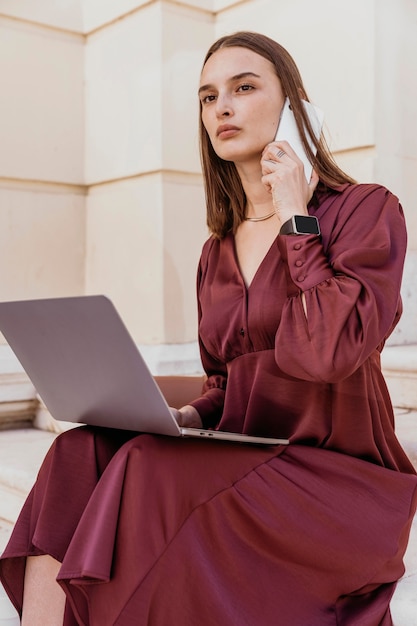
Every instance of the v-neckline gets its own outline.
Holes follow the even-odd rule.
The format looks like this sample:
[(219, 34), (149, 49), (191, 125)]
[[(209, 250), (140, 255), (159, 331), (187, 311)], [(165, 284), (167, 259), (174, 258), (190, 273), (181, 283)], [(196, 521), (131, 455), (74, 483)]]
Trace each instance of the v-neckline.
[(230, 232), (230, 237), (232, 248), (234, 260), (241, 281), (246, 291), (249, 292), (250, 289), (254, 282), (257, 278), (262, 268), (270, 254), (273, 247), (276, 246), (278, 235), (273, 239), (270, 246), (261, 260), (255, 272), (252, 277), (251, 281), (247, 283), (242, 272), (237, 252), (236, 244), (236, 240), (234, 234)]

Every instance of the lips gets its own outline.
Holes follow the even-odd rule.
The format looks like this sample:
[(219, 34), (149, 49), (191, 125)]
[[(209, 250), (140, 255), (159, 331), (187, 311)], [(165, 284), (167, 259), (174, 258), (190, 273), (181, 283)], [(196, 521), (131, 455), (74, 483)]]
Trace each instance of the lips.
[(221, 138), (222, 139), (226, 139), (233, 136), (238, 133), (240, 129), (237, 127), (233, 125), (228, 124), (224, 124), (224, 125), (219, 126), (217, 130), (217, 137)]

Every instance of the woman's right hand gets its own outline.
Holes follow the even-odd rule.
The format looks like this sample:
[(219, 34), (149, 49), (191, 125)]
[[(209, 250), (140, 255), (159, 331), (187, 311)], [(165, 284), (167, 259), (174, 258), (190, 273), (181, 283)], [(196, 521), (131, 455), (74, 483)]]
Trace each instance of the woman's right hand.
[(295, 215), (308, 215), (307, 206), (319, 181), (317, 173), (313, 170), (310, 182), (306, 181), (303, 164), (287, 141), (269, 143), (263, 152), (261, 161), (262, 173), (262, 182), (272, 194), (273, 205), (281, 224), (285, 222)]

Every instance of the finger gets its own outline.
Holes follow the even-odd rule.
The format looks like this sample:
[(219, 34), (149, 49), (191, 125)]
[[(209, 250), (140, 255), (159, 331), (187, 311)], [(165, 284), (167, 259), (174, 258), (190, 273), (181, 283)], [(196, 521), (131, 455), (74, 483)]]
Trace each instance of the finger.
[(284, 160), (285, 154), (284, 152), (279, 150), (275, 150), (270, 158), (269, 153), (264, 154), (261, 161), (262, 170), (263, 174), (275, 172), (277, 170), (277, 166), (284, 164)]
[(181, 414), (179, 410), (173, 407), (169, 407), (170, 411), (172, 415), (175, 419), (178, 423), (179, 422), (181, 418)]
[(262, 159), (269, 160), (273, 162), (278, 162), (286, 156), (285, 148), (279, 144), (275, 142), (267, 145), (262, 154)]
[(312, 173), (310, 179), (310, 181), (308, 185), (310, 190), (313, 192), (314, 192), (315, 188), (316, 188), (319, 181), (319, 176), (315, 170), (313, 168)]
[(269, 175), (264, 175), (263, 177), (262, 175), (261, 181), (269, 193), (272, 193), (272, 185), (269, 179)]
[(311, 199), (317, 186), (319, 182), (319, 176), (315, 170), (313, 168), (312, 172), (308, 186), (309, 190), (309, 197), (308, 201)]
[(297, 162), (299, 158), (297, 154), (293, 149), (291, 145), (286, 141), (282, 141), (280, 142), (275, 142), (273, 145), (276, 153), (278, 150), (281, 156), (277, 158), (279, 158), (285, 162), (285, 158), (288, 158)]
[(272, 174), (276, 174), (278, 169), (279, 164), (278, 161), (270, 159), (265, 158), (261, 162), (261, 168), (262, 176), (267, 176)]

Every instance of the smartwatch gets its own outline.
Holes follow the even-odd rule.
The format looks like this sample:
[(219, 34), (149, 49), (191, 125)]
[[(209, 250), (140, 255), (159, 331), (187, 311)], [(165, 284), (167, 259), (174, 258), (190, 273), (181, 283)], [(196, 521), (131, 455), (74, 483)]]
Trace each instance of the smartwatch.
[(280, 235), (313, 235), (320, 236), (320, 229), (318, 219), (314, 216), (295, 215), (284, 223), (281, 228), (279, 232)]

